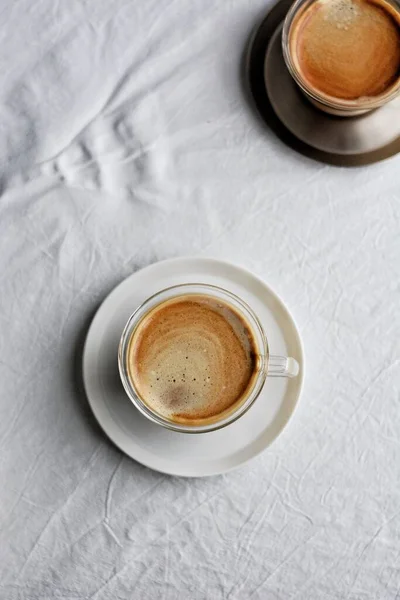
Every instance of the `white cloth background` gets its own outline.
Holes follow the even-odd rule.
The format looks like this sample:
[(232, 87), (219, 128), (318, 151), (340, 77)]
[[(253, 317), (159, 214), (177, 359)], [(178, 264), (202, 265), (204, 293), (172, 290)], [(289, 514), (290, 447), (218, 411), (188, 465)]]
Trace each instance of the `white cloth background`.
[[(290, 151), (257, 119), (247, 101), (240, 76), (243, 51), (251, 29), (268, 7), (266, 0), (67, 0), (0, 0), (0, 177), (0, 600), (156, 600), (371, 600), (400, 599), (400, 276), (400, 157), (358, 171), (335, 168), (312, 162)], [(202, 480), (184, 480), (153, 473), (124, 456), (108, 442), (92, 418), (79, 382), (82, 343), (95, 309), (113, 286), (134, 270), (159, 259), (186, 254), (210, 255), (236, 261), (263, 277), (284, 298), (298, 322), (306, 347), (307, 377), (301, 404), (287, 430), (266, 453), (237, 472)]]

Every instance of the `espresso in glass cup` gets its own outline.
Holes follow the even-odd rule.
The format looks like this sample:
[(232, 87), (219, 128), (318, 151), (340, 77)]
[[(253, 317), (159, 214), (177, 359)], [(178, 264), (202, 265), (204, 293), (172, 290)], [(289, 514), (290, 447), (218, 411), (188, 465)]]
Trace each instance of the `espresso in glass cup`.
[(300, 89), (315, 106), (328, 113), (340, 116), (355, 116), (379, 107), (395, 98), (400, 93), (400, 6), (396, 0), (297, 0), (292, 6), (285, 19), (282, 38), (284, 58), (288, 69)]
[(150, 420), (169, 429), (186, 433), (203, 433), (221, 428), (235, 421), (247, 411), (260, 394), (267, 376), (294, 377), (299, 373), (299, 365), (294, 358), (270, 355), (267, 339), (259, 319), (250, 307), (241, 299), (227, 290), (209, 284), (183, 284), (160, 291), (144, 302), (132, 315), (125, 326), (120, 342), (118, 357), (120, 376), (126, 392), (133, 404)]

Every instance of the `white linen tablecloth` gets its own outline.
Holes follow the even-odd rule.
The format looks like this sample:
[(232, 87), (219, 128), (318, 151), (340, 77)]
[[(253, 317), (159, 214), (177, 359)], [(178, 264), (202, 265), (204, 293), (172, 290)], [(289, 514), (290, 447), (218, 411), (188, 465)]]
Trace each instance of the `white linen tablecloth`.
[[(0, 600), (156, 600), (341, 600), (400, 599), (400, 156), (367, 168), (350, 170), (320, 165), (288, 150), (255, 116), (243, 90), (241, 64), (248, 35), (269, 6), (265, 0), (64, 0), (0, 0), (0, 179)], [(285, 299), (300, 327), (306, 349), (307, 377), (300, 406), (285, 433), (260, 457), (236, 472), (207, 479), (185, 480), (154, 473), (122, 455), (102, 434), (90, 413), (80, 382), (82, 344), (94, 311), (112, 287), (136, 269), (163, 258), (188, 254), (209, 255), (237, 262), (259, 274)]]

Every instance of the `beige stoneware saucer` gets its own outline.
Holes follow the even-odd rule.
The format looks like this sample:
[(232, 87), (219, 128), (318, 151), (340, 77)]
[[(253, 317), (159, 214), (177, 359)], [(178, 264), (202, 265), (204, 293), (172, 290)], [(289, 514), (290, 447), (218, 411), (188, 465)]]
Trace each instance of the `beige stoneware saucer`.
[[(245, 269), (229, 263), (205, 258), (178, 258), (157, 263), (136, 272), (115, 288), (99, 308), (90, 327), (85, 344), (83, 360), (83, 377), (89, 404), (99, 424), (111, 441), (130, 457), (150, 468), (171, 475), (197, 477), (223, 473), (238, 467), (258, 455), (272, 443), (288, 423), (300, 396), (304, 375), (304, 357), (299, 332), (287, 308), (266, 283)], [(268, 378), (259, 397), (249, 411), (237, 421), (220, 430), (195, 436), (168, 430), (147, 420), (134, 406), (125, 393), (119, 378), (117, 359), (117, 351), (121, 333), (129, 316), (145, 299), (161, 289), (178, 284), (191, 282), (210, 283), (232, 291), (248, 303), (259, 316), (274, 353), (293, 356), (300, 364), (300, 375), (292, 379)]]

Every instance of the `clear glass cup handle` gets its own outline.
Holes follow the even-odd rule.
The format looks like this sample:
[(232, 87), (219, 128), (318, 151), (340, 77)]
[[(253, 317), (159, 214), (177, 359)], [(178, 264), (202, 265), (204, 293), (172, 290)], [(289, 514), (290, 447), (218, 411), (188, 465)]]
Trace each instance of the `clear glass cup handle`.
[(294, 358), (274, 355), (270, 355), (268, 362), (268, 368), (267, 375), (270, 377), (287, 377), (291, 378), (297, 376), (299, 372), (299, 364)]

